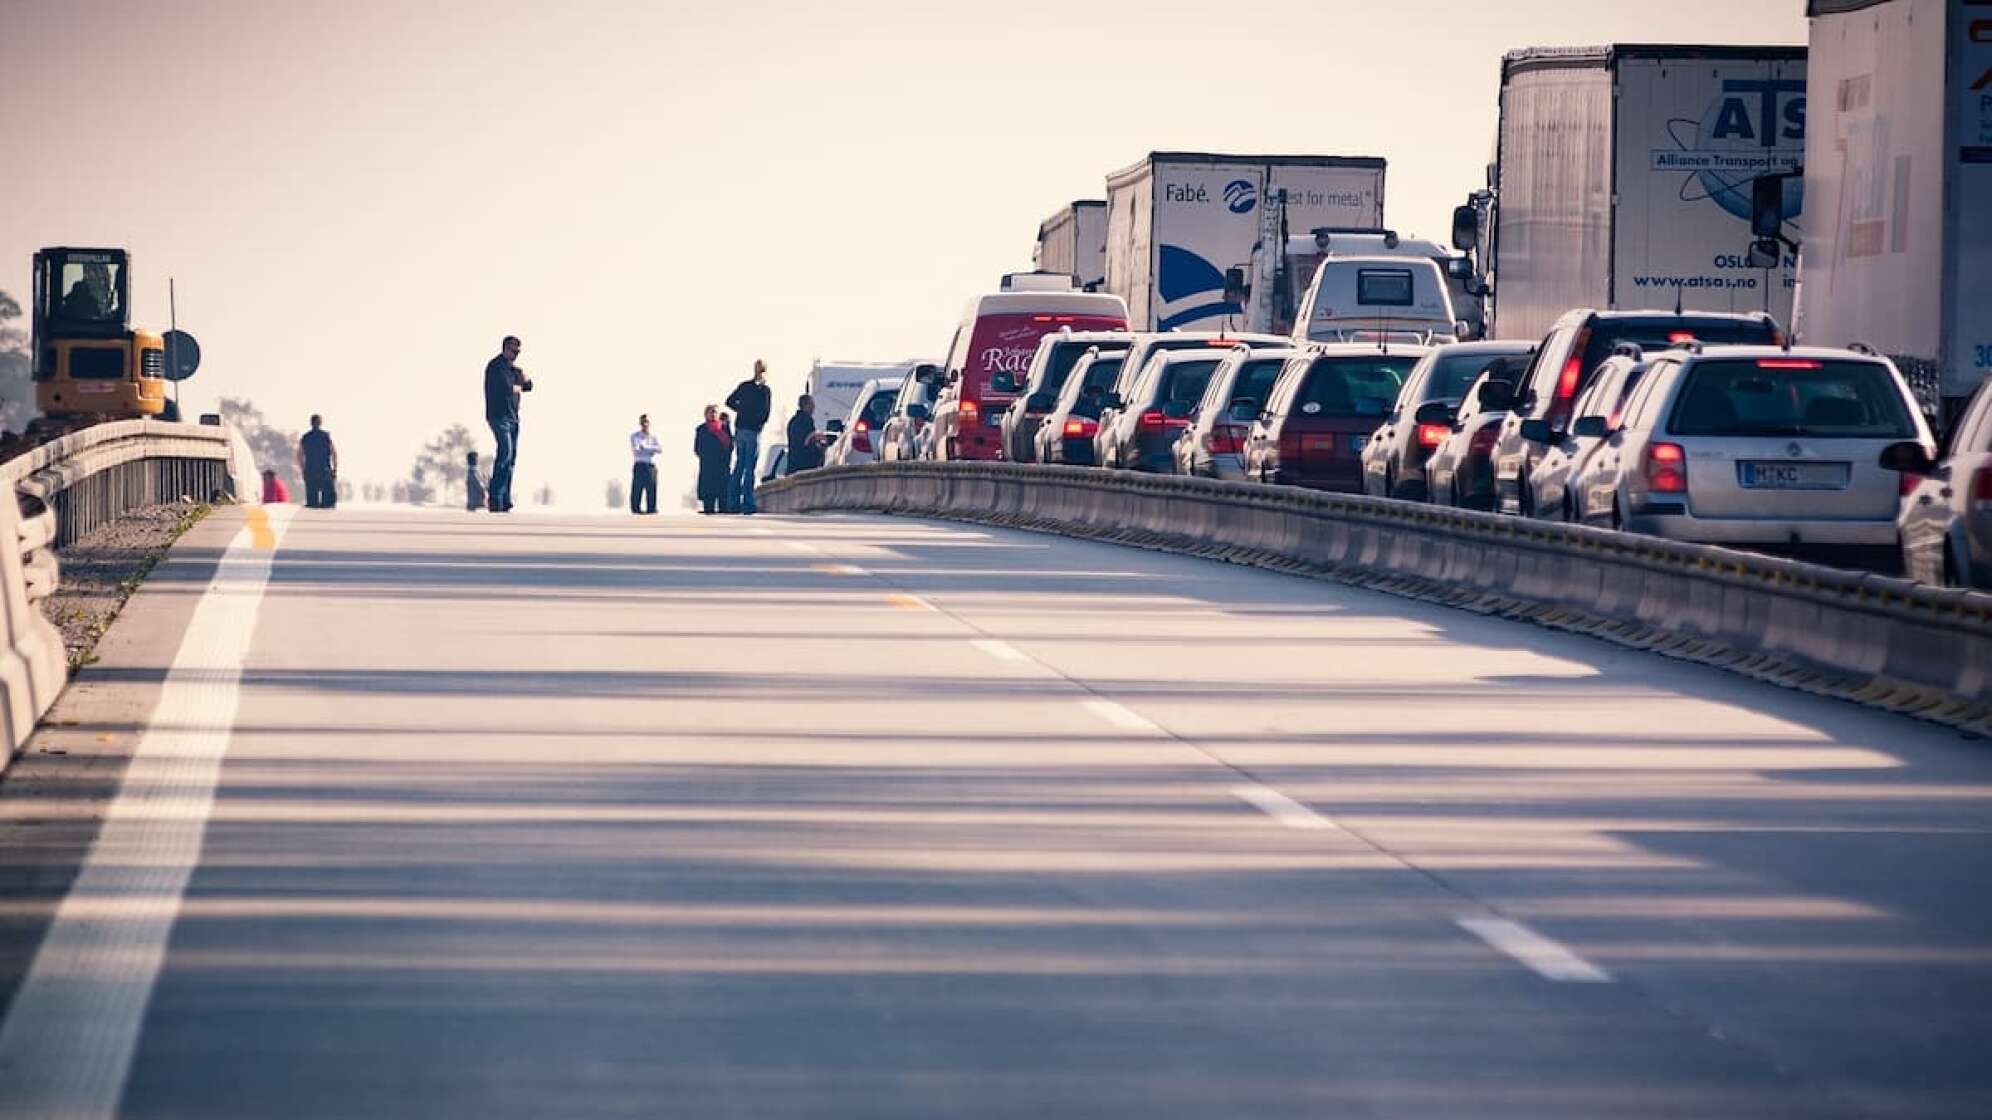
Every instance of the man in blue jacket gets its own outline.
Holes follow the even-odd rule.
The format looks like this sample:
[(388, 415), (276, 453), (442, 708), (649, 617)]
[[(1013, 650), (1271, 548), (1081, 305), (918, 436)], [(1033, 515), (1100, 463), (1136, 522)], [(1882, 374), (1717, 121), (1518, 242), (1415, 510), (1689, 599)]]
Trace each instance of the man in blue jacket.
[(494, 435), (496, 447), (488, 491), (488, 507), (491, 512), (509, 512), (512, 508), (512, 482), (517, 453), (521, 393), (533, 389), (533, 383), (515, 362), (522, 349), (520, 338), (507, 335), (502, 341), (500, 354), (486, 364), (483, 383), (486, 417)]
[(759, 438), (771, 412), (771, 389), (766, 385), (766, 364), (758, 358), (754, 364), (752, 378), (739, 384), (725, 402), (733, 410), (735, 418), (734, 437), (736, 458), (728, 489), (731, 506), (742, 514), (756, 513), (754, 497), (755, 473), (759, 455)]

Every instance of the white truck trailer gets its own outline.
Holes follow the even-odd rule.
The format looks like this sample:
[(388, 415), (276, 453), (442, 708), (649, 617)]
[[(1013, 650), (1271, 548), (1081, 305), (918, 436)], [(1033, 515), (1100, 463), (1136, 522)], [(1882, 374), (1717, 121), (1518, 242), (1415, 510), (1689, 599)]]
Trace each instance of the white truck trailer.
[(1796, 330), (1810, 344), (1866, 343), (1891, 356), (1915, 386), (1926, 407), (1950, 420), (1992, 369), (1992, 5), (1980, 0), (1810, 0), (1809, 102), (1812, 107), (1803, 178), (1808, 219), (1802, 244)]
[(1243, 308), (1225, 295), (1225, 270), (1249, 259), (1259, 235), (1259, 207), (1270, 191), (1286, 191), (1288, 221), (1293, 228), (1338, 227), (1382, 228), (1386, 161), (1372, 157), (1310, 156), (1246, 156), (1158, 151), (1108, 178), (1105, 288), (1128, 304), (1131, 330), (1240, 328)]
[(1033, 261), (1037, 270), (1066, 273), (1075, 277), (1075, 287), (1094, 291), (1104, 283), (1107, 206), (1105, 200), (1077, 200), (1062, 208), (1040, 224)]
[[(1677, 46), (1614, 45), (1588, 48), (1533, 48), (1511, 52), (1503, 58), (1497, 145), (1489, 188), (1455, 216), (1455, 245), (1475, 249), (1482, 284), (1491, 287), (1490, 335), (1502, 338), (1541, 338), (1560, 314), (1577, 307), (1766, 311), (1789, 322), (1796, 260), (1783, 253), (1774, 268), (1752, 267), (1752, 183), (1759, 176), (1793, 170), (1805, 155), (1806, 49), (1798, 46)], [(1794, 180), (1783, 198), (1786, 229), (1795, 229), (1801, 195)], [(1475, 205), (1492, 210), (1474, 221)]]
[[(812, 396), (815, 404), (814, 415), (819, 429), (831, 419), (842, 420), (848, 414), (867, 382), (875, 378), (894, 380), (903, 379), (921, 360), (913, 359), (897, 362), (814, 361), (803, 390)], [(774, 412), (784, 423), (792, 410), (778, 400)]]

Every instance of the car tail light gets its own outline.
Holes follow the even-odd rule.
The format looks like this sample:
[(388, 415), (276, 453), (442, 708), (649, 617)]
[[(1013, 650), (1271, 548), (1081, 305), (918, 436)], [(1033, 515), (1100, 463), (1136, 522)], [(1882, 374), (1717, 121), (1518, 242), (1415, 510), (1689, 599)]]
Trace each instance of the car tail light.
[(1660, 442), (1651, 444), (1646, 449), (1644, 455), (1644, 470), (1650, 491), (1658, 493), (1678, 494), (1687, 492), (1684, 448), (1677, 444)]
[(1451, 429), (1447, 425), (1437, 424), (1418, 424), (1416, 434), (1417, 442), (1422, 447), (1428, 450), (1436, 449), (1450, 433)]
[(1561, 372), (1557, 386), (1556, 395), (1559, 402), (1566, 401), (1575, 397), (1582, 374), (1583, 355), (1589, 341), (1591, 331), (1587, 328), (1578, 332), (1572, 343), (1572, 349)]
[(1152, 431), (1168, 428), (1184, 429), (1190, 426), (1190, 421), (1185, 418), (1169, 418), (1161, 409), (1150, 409), (1141, 413), (1138, 419), (1139, 428)]
[(1297, 431), (1283, 427), (1278, 438), (1278, 449), (1280, 461), (1291, 461), (1297, 464), (1301, 456), (1301, 436)]
[(1899, 495), (1905, 497), (1911, 494), (1924, 481), (1925, 476), (1911, 472), (1903, 471), (1898, 474), (1899, 486)]
[(1070, 418), (1065, 423), (1062, 430), (1064, 438), (1090, 438), (1097, 432), (1098, 424), (1093, 420), (1082, 418)]
[(853, 431), (852, 440), (853, 449), (866, 453), (872, 453), (872, 445), (870, 435), (861, 427)]
[(1490, 423), (1478, 428), (1470, 437), (1468, 449), (1470, 455), (1476, 457), (1486, 457), (1491, 456), (1500, 434), (1500, 425)]
[(1974, 473), (1973, 488), (1973, 501), (1976, 508), (1981, 511), (1992, 511), (1992, 466), (1982, 466)]
[(1158, 429), (1163, 426), (1164, 418), (1163, 413), (1158, 409), (1149, 409), (1140, 414), (1138, 421), (1140, 427), (1146, 429)]
[(1069, 315), (1046, 315), (1041, 314), (1032, 316), (1032, 321), (1037, 322), (1071, 323), (1076, 321), (1076, 317)]
[(1210, 454), (1242, 454), (1247, 433), (1247, 428), (1231, 425), (1214, 425), (1204, 438), (1204, 447)]
[(971, 400), (961, 400), (958, 405), (958, 420), (963, 423), (973, 423), (979, 420), (980, 415), (979, 403)]
[(1823, 363), (1817, 360), (1797, 359), (1761, 359), (1756, 362), (1757, 368), (1779, 370), (1818, 370), (1823, 369)]
[[(1696, 336), (1692, 331), (1684, 330), (1676, 330), (1669, 333), (1667, 337), (1669, 344), (1680, 345), (1697, 341)], [(1781, 337), (1774, 340), (1775, 344), (1782, 345)]]

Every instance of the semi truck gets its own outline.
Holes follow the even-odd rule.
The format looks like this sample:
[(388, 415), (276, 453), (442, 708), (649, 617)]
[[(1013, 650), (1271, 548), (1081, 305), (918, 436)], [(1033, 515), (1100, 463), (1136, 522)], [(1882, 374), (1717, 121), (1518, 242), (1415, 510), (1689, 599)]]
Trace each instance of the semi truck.
[(1066, 273), (1073, 276), (1075, 285), (1083, 290), (1096, 290), (1104, 283), (1107, 203), (1103, 200), (1077, 200), (1064, 207), (1040, 223), (1033, 258), (1035, 268), (1041, 271)]
[(1381, 229), (1383, 220), (1386, 161), (1373, 157), (1281, 155), (1233, 155), (1157, 151), (1107, 178), (1105, 289), (1127, 301), (1131, 330), (1240, 328), (1243, 306), (1225, 287), (1225, 270), (1249, 259), (1259, 235), (1261, 203), (1272, 192), (1285, 191), (1287, 222), (1295, 229), (1326, 227)]
[[(849, 412), (867, 383), (874, 378), (893, 380), (903, 379), (919, 362), (916, 358), (898, 362), (826, 361), (814, 360), (803, 390), (812, 397), (815, 405), (815, 417), (819, 428), (831, 419), (843, 419)], [(777, 401), (776, 413), (784, 417), (788, 414)]]
[(1814, 345), (1866, 344), (1890, 356), (1908, 377), (1927, 410), (1949, 421), (1992, 370), (1992, 104), (1992, 5), (1982, 0), (1811, 0), (1808, 6), (1811, 59), (1807, 96), (1813, 111), (1805, 147), (1803, 186), (1808, 219), (1801, 245), (1795, 332)]
[[(1476, 287), (1490, 290), (1489, 334), (1503, 338), (1541, 338), (1561, 314), (1574, 308), (1673, 308), (1740, 312), (1767, 311), (1783, 323), (1791, 314), (1796, 258), (1786, 252), (1767, 262), (1751, 257), (1754, 184), (1757, 177), (1792, 171), (1803, 160), (1806, 129), (1806, 48), (1799, 46), (1616, 45), (1580, 48), (1531, 48), (1507, 53), (1502, 63), (1496, 148), (1487, 186), (1454, 212), (1454, 245), (1475, 255)], [(1804, 193), (1794, 178), (1782, 188), (1778, 223), (1795, 235)]]

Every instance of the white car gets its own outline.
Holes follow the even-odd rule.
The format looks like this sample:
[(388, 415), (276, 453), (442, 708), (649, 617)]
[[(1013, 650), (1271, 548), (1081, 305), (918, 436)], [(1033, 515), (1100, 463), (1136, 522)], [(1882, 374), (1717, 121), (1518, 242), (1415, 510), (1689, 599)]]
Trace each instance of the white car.
[[(1555, 431), (1549, 420), (1537, 418), (1524, 422), (1523, 436), (1547, 448), (1533, 476), (1536, 501), (1531, 506), (1536, 517), (1581, 524), (1586, 518), (1580, 491), (1571, 485), (1591, 458), (1606, 445), (1604, 436)], [(1591, 385), (1578, 396), (1573, 406), (1573, 417), (1603, 416), (1607, 432), (1620, 424), (1625, 406), (1650, 366), (1637, 346), (1628, 346), (1601, 364)], [(1588, 432), (1596, 425), (1585, 425)]]
[(1572, 435), (1603, 440), (1575, 483), (1585, 520), (1673, 539), (1790, 552), (1890, 569), (1897, 563), (1901, 480), (1879, 462), (1884, 449), (1909, 440), (1935, 455), (1930, 430), (1901, 374), (1889, 360), (1871, 351), (1746, 345), (1690, 345), (1650, 356), (1648, 371), (1625, 407), (1622, 425), (1614, 429), (1605, 415), (1579, 417)]
[(1926, 583), (1992, 590), (1992, 379), (1983, 383), (1948, 435), (1948, 447), (1939, 461), (1932, 461), (1912, 445), (1885, 450), (1883, 466), (1902, 471), (1905, 493), (1898, 521), (1903, 552), (1904, 575)]
[(837, 436), (825, 455), (826, 466), (852, 465), (879, 462), (885, 424), (891, 415), (900, 387), (900, 380), (871, 379), (860, 389), (847, 415), (825, 427)]

